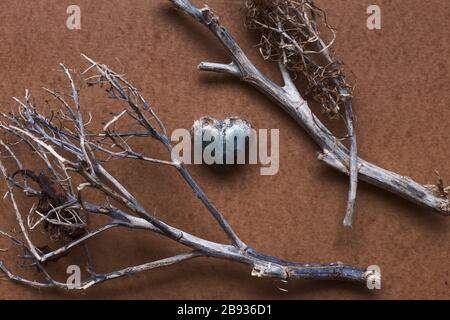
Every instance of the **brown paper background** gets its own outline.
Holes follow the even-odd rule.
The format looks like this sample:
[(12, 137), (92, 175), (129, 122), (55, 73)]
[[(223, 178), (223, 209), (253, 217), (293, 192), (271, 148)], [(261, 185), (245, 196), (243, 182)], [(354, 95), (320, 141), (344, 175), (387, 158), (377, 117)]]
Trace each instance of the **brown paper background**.
[[(71, 31), (66, 28), (66, 8), (74, 1), (0, 1), (0, 98), (2, 110), (9, 110), (14, 96), (22, 96), (25, 88), (31, 89), (38, 99), (43, 97), (39, 88), (56, 86), (58, 62), (80, 69), (84, 66), (79, 54), (84, 53), (125, 73), (132, 82), (141, 89), (170, 130), (190, 126), (194, 120), (206, 114), (221, 118), (236, 115), (249, 119), (256, 128), (280, 128), (280, 174), (262, 178), (256, 165), (219, 173), (202, 166), (190, 166), (192, 174), (246, 242), (257, 250), (286, 259), (304, 262), (328, 262), (341, 261), (362, 267), (378, 264), (383, 271), (383, 289), (373, 293), (362, 287), (338, 282), (300, 282), (288, 284), (252, 278), (248, 267), (213, 259), (204, 258), (106, 283), (82, 293), (71, 293), (55, 290), (35, 290), (6, 281), (0, 281), (0, 299), (90, 298), (145, 299), (266, 299), (349, 298), (354, 299), (449, 298), (449, 249), (450, 221), (364, 183), (359, 188), (356, 223), (352, 230), (344, 229), (341, 223), (346, 203), (347, 179), (317, 161), (315, 157), (318, 149), (308, 136), (289, 116), (254, 89), (229, 77), (196, 72), (196, 65), (202, 61), (228, 62), (224, 51), (207, 31), (170, 8), (168, 1), (158, 0), (110, 1), (76, 0), (82, 11), (82, 31)], [(357, 79), (355, 102), (358, 119), (357, 129), (360, 155), (370, 161), (425, 183), (435, 183), (435, 168), (449, 181), (450, 177), (448, 138), (450, 85), (450, 18), (450, 3), (442, 0), (322, 1), (318, 2), (327, 10), (330, 22), (339, 29), (336, 53), (351, 68)], [(207, 213), (177, 175), (171, 169), (127, 162), (113, 165), (111, 171), (140, 198), (145, 206), (176, 226), (215, 240), (223, 240)], [(108, 271), (181, 252), (182, 247), (143, 232), (117, 229), (90, 241), (98, 271)], [(221, 20), (258, 66), (274, 79), (279, 80), (275, 66), (262, 61), (253, 45), (257, 40), (242, 27), (241, 1), (205, 0), (216, 11)], [(366, 26), (366, 7), (374, 2), (382, 7), (382, 31), (369, 31)], [(0, 211), (0, 228), (10, 230), (14, 225), (14, 218), (7, 201), (2, 201)], [(83, 101), (85, 111), (93, 112), (98, 122), (106, 119), (105, 105), (96, 105), (87, 97)], [(1, 253), (1, 259), (14, 266), (15, 252)], [(77, 263), (76, 257), (62, 259), (61, 264)], [(0, 247), (12, 247), (6, 240), (0, 239)], [(277, 285), (289, 289), (289, 294), (278, 290)], [(65, 271), (52, 266), (55, 272)]]

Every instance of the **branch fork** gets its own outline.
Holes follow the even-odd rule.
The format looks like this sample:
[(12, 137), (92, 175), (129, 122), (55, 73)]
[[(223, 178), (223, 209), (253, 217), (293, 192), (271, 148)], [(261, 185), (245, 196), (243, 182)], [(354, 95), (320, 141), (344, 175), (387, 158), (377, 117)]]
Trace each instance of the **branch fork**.
[[(249, 266), (252, 275), (287, 280), (299, 280), (304, 279), (349, 281), (366, 285), (368, 277), (367, 270), (342, 264), (310, 264), (289, 262), (259, 253), (246, 244), (238, 235), (220, 211), (216, 208), (172, 150), (172, 146), (163, 123), (137, 89), (123, 77), (104, 65), (84, 56), (89, 64), (88, 72), (94, 75), (86, 75), (87, 83), (98, 88), (103, 87), (110, 98), (124, 108), (113, 116), (100, 131), (88, 130), (81, 114), (82, 110), (79, 97), (81, 91), (75, 86), (70, 70), (61, 65), (71, 89), (71, 104), (54, 91), (46, 91), (54, 97), (60, 108), (53, 111), (49, 117), (40, 113), (27, 94), (23, 102), (17, 99), (18, 115), (1, 113), (0, 130), (4, 135), (0, 141), (0, 151), (4, 157), (0, 160), (0, 169), (6, 183), (8, 194), (16, 220), (20, 228), (23, 241), (0, 232), (25, 251), (27, 258), (45, 277), (45, 282), (27, 279), (14, 272), (0, 261), (0, 269), (7, 278), (25, 285), (41, 288), (58, 288), (70, 290), (85, 290), (100, 283), (125, 276), (183, 262), (194, 258), (209, 257), (237, 262)], [(218, 243), (196, 236), (169, 224), (147, 211), (137, 198), (126, 189), (107, 169), (107, 163), (125, 159), (148, 162), (152, 165), (165, 165), (176, 170), (228, 237), (228, 243)], [(85, 232), (74, 239), (68, 239), (61, 247), (44, 251), (34, 242), (32, 234), (39, 224), (31, 230), (24, 221), (25, 214), (16, 200), (15, 193), (21, 192), (35, 199), (42, 200), (45, 186), (31, 187), (27, 182), (31, 174), (22, 174), (24, 181), (19, 181), (7, 170), (6, 162), (10, 163), (16, 170), (31, 170), (20, 161), (24, 155), (18, 153), (16, 147), (23, 144), (41, 160), (46, 170), (42, 174), (54, 184), (59, 185), (70, 208), (82, 211), (88, 217), (83, 227)], [(87, 241), (114, 228), (138, 229), (157, 234), (185, 246), (187, 251), (164, 259), (101, 274), (96, 273)], [(77, 284), (70, 284), (57, 280), (48, 273), (46, 264), (57, 263), (60, 257), (68, 254), (77, 246), (83, 246), (89, 277)], [(157, 159), (134, 150), (130, 141), (137, 138), (157, 141), (164, 146), (172, 160)], [(108, 198), (104, 204), (85, 201), (82, 193), (94, 188)], [(92, 230), (89, 221), (99, 215), (109, 218), (108, 222)], [(63, 226), (62, 222), (49, 218), (43, 213), (41, 223), (46, 222), (58, 228)], [(112, 205), (111, 201), (117, 202), (122, 209)], [(125, 120), (131, 120), (132, 124), (124, 123)]]
[[(308, 103), (301, 95), (293, 82), (290, 74), (283, 63), (279, 63), (279, 68), (284, 81), (283, 87), (275, 84), (258, 70), (246, 55), (238, 44), (219, 21), (210, 17), (205, 21), (202, 11), (188, 0), (170, 0), (175, 7), (184, 11), (209, 30), (223, 46), (232, 61), (230, 64), (224, 64), (208, 62), (202, 62), (197, 69), (202, 71), (222, 73), (231, 75), (253, 86), (284, 110), (306, 131), (322, 150), (318, 155), (319, 160), (345, 174), (351, 176), (352, 183), (349, 192), (349, 204), (344, 225), (351, 226), (353, 219), (352, 209), (356, 193), (356, 186), (355, 179), (361, 180), (397, 195), (419, 205), (430, 209), (430, 213), (434, 213), (445, 216), (450, 216), (450, 200), (446, 197), (435, 192), (426, 185), (420, 184), (412, 179), (382, 168), (356, 156), (356, 145), (351, 148), (352, 152), (339, 141), (314, 114), (311, 110)], [(354, 119), (351, 110), (351, 100), (346, 100), (347, 109), (346, 114), (348, 124)], [(319, 45), (324, 56), (329, 56), (329, 46), (323, 43)], [(354, 137), (353, 127), (349, 127), (349, 138)], [(343, 92), (343, 97), (348, 96), (347, 92)], [(312, 1), (308, 1), (308, 5), (312, 5)], [(211, 9), (207, 8), (208, 12), (212, 13)], [(351, 144), (356, 142), (351, 139)]]

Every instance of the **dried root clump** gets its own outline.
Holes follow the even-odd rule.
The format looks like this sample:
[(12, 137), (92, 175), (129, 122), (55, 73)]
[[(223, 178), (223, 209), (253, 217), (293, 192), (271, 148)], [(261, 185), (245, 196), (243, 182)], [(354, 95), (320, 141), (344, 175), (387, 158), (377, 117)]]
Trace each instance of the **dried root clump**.
[[(358, 179), (356, 134), (354, 128), (354, 117), (352, 103), (352, 87), (348, 84), (343, 71), (343, 64), (334, 58), (331, 48), (335, 39), (335, 30), (328, 24), (325, 12), (316, 6), (313, 0), (277, 0), (272, 2), (260, 0), (245, 0), (245, 5), (247, 9), (246, 24), (249, 29), (258, 31), (261, 35), (260, 50), (264, 58), (278, 61), (281, 67), (288, 70), (294, 76), (299, 75), (305, 79), (307, 83), (306, 95), (311, 97), (320, 104), (327, 115), (331, 118), (341, 118), (345, 120), (349, 141), (349, 169), (350, 183), (348, 201), (345, 217), (343, 223), (346, 227), (351, 227), (353, 223)], [(322, 34), (326, 32), (331, 33), (331, 40), (327, 41)]]
[[(261, 36), (260, 44), (260, 51), (264, 59), (282, 62), (293, 74), (303, 77), (307, 82), (307, 95), (320, 103), (327, 114), (333, 118), (338, 117), (346, 97), (350, 97), (352, 93), (352, 88), (345, 80), (343, 64), (334, 58), (331, 51), (336, 35), (334, 29), (328, 24), (325, 12), (316, 6), (312, 0), (278, 0), (274, 1), (262, 0), (245, 0), (245, 6), (247, 10), (246, 25), (249, 29), (259, 32)], [(328, 42), (323, 38), (331, 38)]]
[[(44, 230), (52, 241), (65, 241), (76, 240), (85, 234), (86, 230), (86, 218), (82, 211), (77, 207), (73, 207), (74, 201), (70, 197), (68, 193), (67, 186), (63, 181), (59, 181), (55, 178), (51, 178), (49, 174), (42, 172), (38, 174), (30, 170), (25, 169), (21, 169), (12, 174), (11, 179), (21, 176), (25, 181), (30, 180), (37, 185), (36, 192), (30, 195), (37, 198), (37, 204), (32, 207), (27, 217), (28, 227), (32, 230), (41, 225)], [(14, 180), (17, 186), (21, 186), (19, 182)]]

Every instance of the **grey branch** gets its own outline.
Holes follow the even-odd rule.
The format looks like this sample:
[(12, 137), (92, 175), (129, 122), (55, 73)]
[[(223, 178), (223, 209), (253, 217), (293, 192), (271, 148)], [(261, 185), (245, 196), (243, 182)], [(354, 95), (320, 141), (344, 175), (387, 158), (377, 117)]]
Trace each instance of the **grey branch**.
[[(90, 130), (83, 119), (78, 89), (69, 70), (65, 66), (61, 66), (71, 88), (71, 94), (65, 95), (50, 90), (46, 90), (62, 108), (53, 110), (49, 116), (40, 113), (27, 92), (23, 101), (16, 99), (17, 105), (16, 113), (1, 113), (0, 130), (3, 134), (0, 141), (2, 157), (0, 168), (6, 183), (9, 199), (12, 205), (12, 211), (21, 231), (22, 241), (4, 232), (0, 233), (26, 251), (24, 257), (41, 271), (47, 280), (39, 282), (22, 277), (9, 269), (4, 263), (0, 261), (0, 270), (11, 280), (34, 287), (52, 287), (75, 290), (84, 289), (108, 280), (182, 262), (196, 257), (212, 257), (237, 262), (249, 266), (254, 277), (270, 277), (285, 280), (312, 279), (317, 280), (340, 280), (365, 284), (377, 276), (371, 271), (339, 263), (321, 264), (294, 263), (262, 254), (251, 248), (242, 241), (220, 211), (214, 205), (189, 173), (187, 169), (174, 153), (163, 123), (137, 89), (122, 76), (103, 65), (85, 57), (90, 66), (85, 72), (93, 73), (84, 80), (91, 86), (106, 88), (107, 96), (125, 108), (113, 115), (100, 132)], [(201, 238), (170, 225), (148, 212), (135, 196), (128, 191), (105, 167), (112, 157), (116, 162), (125, 159), (148, 162), (158, 165), (165, 165), (178, 171), (187, 184), (228, 236), (230, 244), (218, 243)], [(189, 252), (165, 259), (104, 274), (96, 274), (92, 261), (93, 257), (87, 245), (87, 241), (113, 228), (141, 229), (171, 239), (187, 247)], [(89, 278), (77, 284), (69, 284), (55, 280), (47, 271), (46, 264), (57, 262), (59, 258), (70, 253), (75, 246), (83, 246)], [(163, 144), (170, 156), (170, 160), (156, 159), (150, 155), (139, 153), (132, 148), (129, 138), (154, 139)], [(50, 236), (62, 234), (65, 244), (58, 248), (44, 251), (33, 242), (33, 228), (45, 224)], [(20, 158), (28, 157), (15, 148), (22, 144), (42, 161), (46, 173), (34, 174), (39, 168), (27, 168)], [(37, 201), (25, 214), (16, 199), (15, 192), (21, 192)], [(92, 203), (84, 200), (84, 193), (92, 189), (99, 191), (108, 199), (105, 203)], [(90, 230), (89, 217), (106, 216), (110, 220), (98, 229)], [(238, 70), (233, 64), (227, 66), (227, 72), (236, 74)], [(122, 209), (113, 206), (109, 200), (116, 200)], [(9, 172), (6, 162), (15, 167), (15, 171)], [(30, 179), (34, 181), (33, 188), (26, 182)], [(65, 101), (64, 96), (70, 97), (71, 103)], [(26, 224), (24, 216), (33, 223)], [(34, 214), (38, 214), (38, 219), (33, 220)], [(125, 119), (133, 123), (121, 123)], [(120, 130), (121, 124), (127, 130)]]
[[(170, 0), (176, 7), (184, 11), (210, 30), (223, 46), (232, 60), (232, 64), (223, 64), (204, 62), (199, 65), (199, 69), (203, 71), (211, 71), (223, 73), (238, 77), (243, 81), (253, 86), (276, 103), (292, 117), (306, 131), (322, 150), (318, 155), (318, 159), (345, 174), (349, 175), (353, 166), (350, 158), (348, 149), (328, 130), (312, 112), (307, 103), (289, 81), (282, 87), (274, 83), (259, 71), (249, 59), (238, 44), (219, 21), (218, 17), (207, 7), (199, 9), (188, 0)], [(357, 162), (358, 174), (359, 179), (388, 191), (417, 204), (431, 209), (435, 213), (446, 216), (450, 216), (450, 201), (447, 194), (436, 192), (434, 187), (421, 184), (409, 178), (382, 168), (358, 157)], [(345, 223), (350, 224), (352, 216), (347, 214)], [(350, 198), (354, 195), (355, 189), (350, 189)], [(284, 79), (289, 78), (281, 69)]]

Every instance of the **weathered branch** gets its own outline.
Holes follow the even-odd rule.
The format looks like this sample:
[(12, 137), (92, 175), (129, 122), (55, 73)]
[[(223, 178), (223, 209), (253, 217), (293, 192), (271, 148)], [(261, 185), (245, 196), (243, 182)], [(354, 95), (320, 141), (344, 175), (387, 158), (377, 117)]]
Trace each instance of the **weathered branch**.
[[(292, 263), (259, 253), (244, 243), (190, 175), (183, 163), (175, 156), (164, 126), (137, 89), (125, 79), (105, 66), (87, 58), (91, 64), (88, 70), (96, 74), (88, 78), (91, 85), (105, 85), (109, 97), (126, 104), (127, 108), (111, 118), (102, 132), (88, 132), (82, 117), (78, 93), (68, 69), (62, 66), (71, 86), (74, 106), (71, 106), (54, 91), (47, 90), (64, 108), (46, 118), (31, 102), (27, 93), (25, 101), (18, 101), (18, 116), (11, 114), (2, 114), (3, 119), (0, 123), (0, 129), (5, 135), (18, 139), (42, 160), (52, 179), (43, 173), (38, 177), (19, 160), (20, 156), (13, 148), (18, 142), (0, 141), (17, 169), (18, 174), (9, 174), (2, 160), (0, 167), (7, 184), (9, 197), (25, 241), (16, 243), (26, 250), (26, 256), (45, 276), (46, 282), (38, 282), (20, 277), (0, 262), (0, 268), (8, 278), (26, 285), (37, 287), (53, 287), (67, 289), (84, 289), (107, 280), (181, 262), (196, 257), (212, 257), (242, 263), (251, 267), (253, 277), (271, 277), (286, 280), (308, 279), (349, 281), (365, 284), (376, 276), (373, 272), (339, 263), (323, 264)], [(166, 165), (177, 170), (229, 237), (230, 244), (222, 244), (198, 237), (168, 224), (148, 212), (143, 206), (102, 164), (101, 155), (115, 155), (125, 151), (119, 159), (127, 158), (139, 161), (153, 158), (133, 150), (123, 137), (131, 138), (136, 137), (155, 139), (162, 143), (172, 157), (170, 161), (149, 161), (157, 164)], [(101, 275), (94, 272), (91, 254), (87, 248), (86, 241), (114, 227), (145, 230), (173, 240), (189, 248), (192, 252)], [(83, 233), (69, 238), (67, 243), (57, 249), (45, 251), (34, 244), (23, 218), (13, 192), (19, 191), (26, 193), (26, 181), (31, 178), (37, 182), (39, 188), (27, 194), (40, 200), (38, 205), (33, 205), (29, 214), (38, 207), (43, 210), (37, 223), (33, 224), (33, 228), (43, 222), (58, 228), (70, 228), (78, 224), (65, 218), (66, 209), (79, 211), (88, 216), (102, 215), (111, 219), (102, 227), (90, 232), (88, 218), (84, 224)], [(54, 280), (46, 270), (45, 265), (69, 253), (75, 247), (83, 245), (90, 278), (74, 286)], [(92, 188), (98, 190), (109, 199), (117, 201), (124, 209), (113, 207), (109, 202), (101, 204), (84, 201), (82, 193)], [(129, 115), (135, 124), (145, 131), (136, 131), (120, 132), (115, 128), (125, 115)], [(63, 223), (49, 217), (56, 212), (60, 213)], [(75, 188), (71, 186), (75, 176), (82, 181)], [(105, 139), (112, 140), (111, 145), (104, 144)], [(16, 181), (17, 177), (25, 179), (23, 183)], [(3, 231), (0, 235), (7, 236)]]
[[(208, 28), (224, 47), (232, 60), (234, 66), (231, 70), (228, 64), (204, 63), (199, 64), (199, 70), (219, 72), (237, 76), (243, 81), (253, 86), (275, 102), (293, 118), (299, 125), (305, 129), (322, 150), (318, 157), (323, 162), (348, 175), (350, 174), (350, 168), (354, 167), (350, 162), (349, 151), (320, 121), (312, 112), (307, 103), (301, 96), (274, 83), (260, 72), (249, 59), (238, 44), (210, 9), (206, 7), (199, 9), (188, 0), (170, 0), (176, 7), (183, 10), (204, 26)], [(448, 197), (437, 193), (427, 185), (423, 185), (409, 178), (382, 168), (358, 157), (357, 164), (359, 175), (359, 179), (381, 188), (422, 206), (430, 208), (434, 212), (446, 216), (450, 215), (450, 201)], [(235, 72), (239, 68), (239, 73)]]
[(144, 264), (126, 268), (105, 274), (95, 274), (93, 278), (85, 281), (79, 284), (70, 284), (50, 279), (46, 282), (40, 282), (26, 279), (15, 274), (6, 267), (2, 261), (0, 261), (0, 270), (10, 279), (19, 283), (37, 288), (50, 288), (54, 287), (69, 290), (85, 290), (95, 285), (106, 281), (125, 276), (129, 276), (137, 273), (171, 265), (195, 258), (202, 255), (196, 252), (181, 254), (176, 256), (147, 263)]

